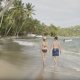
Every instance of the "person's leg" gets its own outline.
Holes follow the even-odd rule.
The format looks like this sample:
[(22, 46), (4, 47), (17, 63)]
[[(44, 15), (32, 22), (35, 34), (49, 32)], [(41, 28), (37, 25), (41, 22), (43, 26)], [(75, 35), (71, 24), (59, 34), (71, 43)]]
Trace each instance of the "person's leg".
[(55, 62), (56, 65), (56, 60), (54, 55), (53, 58)]
[(45, 61), (46, 53), (42, 52), (42, 55), (43, 63), (45, 66)]
[(44, 53), (42, 51), (42, 56), (43, 62), (44, 64)]
[(46, 54), (48, 53), (44, 53), (44, 64), (45, 66)]
[(55, 56), (55, 63), (56, 61), (55, 65), (57, 65), (57, 56)]

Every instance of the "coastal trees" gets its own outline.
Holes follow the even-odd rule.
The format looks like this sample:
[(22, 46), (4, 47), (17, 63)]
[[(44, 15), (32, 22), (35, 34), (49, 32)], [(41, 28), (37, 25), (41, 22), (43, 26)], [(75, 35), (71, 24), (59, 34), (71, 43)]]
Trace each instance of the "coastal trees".
[(77, 26), (66, 28), (61, 28), (58, 32), (59, 36), (68, 36), (66, 37), (73, 36), (80, 36), (80, 25), (77, 25)]
[[(28, 3), (27, 5), (26, 3), (26, 7), (24, 7), (24, 3), (22, 3), (22, 0), (15, 0), (15, 1), (10, 9), (5, 12), (4, 18), (2, 26), (0, 30), (1, 30), (1, 34), (3, 34), (7, 35), (12, 32), (13, 35), (13, 32), (15, 36), (18, 36), (21, 31), (24, 30), (23, 33), (25, 30), (23, 29), (27, 28), (26, 29), (30, 28), (33, 33), (34, 31), (35, 27), (37, 30), (35, 23), (36, 21), (31, 19), (31, 21), (27, 22), (27, 19), (32, 18), (32, 14), (35, 14), (32, 12), (36, 10), (32, 9), (35, 7), (31, 5), (33, 4)], [(26, 24), (26, 23), (31, 23), (31, 25), (30, 25)], [(24, 27), (25, 24), (28, 26), (26, 27)], [(32, 24), (31, 22), (32, 20)]]
[[(29, 3), (27, 4), (26, 5), (26, 9), (24, 6), (24, 2), (23, 4), (21, 0), (16, 0), (14, 4), (13, 3), (13, 8), (10, 9), (12, 18), (15, 20), (15, 27), (16, 25), (15, 30), (15, 34), (18, 38), (18, 36), (22, 28), (22, 27), (25, 28), (23, 27), (24, 25), (27, 21), (25, 20), (28, 18), (32, 18), (32, 14), (35, 14), (33, 13), (34, 9), (33, 11), (34, 6), (31, 6), (33, 5)], [(32, 30), (33, 32), (34, 28), (37, 28), (33, 26), (33, 30)], [(30, 25), (29, 27), (31, 27)]]
[[(3, 30), (4, 25), (5, 26), (5, 34), (8, 35), (9, 32), (10, 32), (10, 30), (14, 28), (14, 32), (15, 30), (17, 31), (16, 33), (18, 34), (18, 30), (16, 30), (16, 28), (18, 29), (19, 25), (17, 27), (15, 27), (15, 24), (20, 24), (22, 21), (21, 20), (24, 20), (22, 18), (24, 14), (23, 13), (24, 11), (23, 11), (23, 4), (22, 4), (21, 0), (20, 1), (19, 0), (16, 0), (13, 5), (12, 8), (11, 8), (5, 12), (5, 15), (4, 15), (5, 17), (4, 16), (3, 27), (1, 28)], [(5, 25), (7, 23), (7, 25)], [(14, 23), (16, 23), (14, 24)], [(13, 26), (13, 28), (12, 27)], [(10, 27), (9, 27), (10, 26)], [(2, 32), (2, 31), (1, 31)], [(13, 31), (12, 31), (13, 32)]]
[(9, 15), (9, 11), (6, 11), (4, 14), (2, 25), (0, 29), (2, 34), (4, 34), (4, 36), (7, 32), (9, 28), (12, 24), (13, 19), (12, 18), (7, 15)]
[(50, 26), (50, 28), (49, 26), (51, 36), (57, 36), (58, 34), (58, 28), (53, 25), (52, 23)]
[[(5, 7), (3, 8), (0, 6), (0, 34), (2, 32), (1, 29), (3, 18), (4, 14), (7, 10), (12, 4), (15, 0), (11, 0), (10, 1), (7, 5), (7, 3), (9, 0), (6, 0), (5, 5)], [(2, 3), (1, 2), (4, 0), (0, 0), (0, 5)]]
[[(58, 28), (52, 24), (49, 26), (45, 25), (44, 23), (40, 23), (40, 21), (36, 19), (33, 19), (32, 15), (36, 15), (32, 12), (36, 11), (34, 9), (34, 5), (33, 5), (30, 3), (26, 3), (26, 5), (25, 7), (23, 2), (22, 4), (22, 0), (15, 0), (15, 1), (11, 7), (12, 8), (10, 8), (7, 10), (6, 11), (4, 14), (3, 21), (0, 29), (1, 31), (1, 35), (7, 35), (5, 36), (9, 35), (8, 36), (14, 35), (18, 37), (18, 35), (23, 34), (26, 36), (26, 34), (30, 33), (34, 33), (40, 35), (45, 35), (48, 36), (46, 35), (56, 36), (58, 32)], [(1, 21), (1, 17), (0, 19)]]
[(16, 26), (15, 24), (16, 28), (15, 26), (15, 34), (18, 38), (19, 30), (23, 22), (24, 18), (24, 7), (23, 9), (24, 5), (21, 0), (16, 0), (13, 5), (13, 8), (10, 9), (11, 14), (10, 14), (15, 22)]

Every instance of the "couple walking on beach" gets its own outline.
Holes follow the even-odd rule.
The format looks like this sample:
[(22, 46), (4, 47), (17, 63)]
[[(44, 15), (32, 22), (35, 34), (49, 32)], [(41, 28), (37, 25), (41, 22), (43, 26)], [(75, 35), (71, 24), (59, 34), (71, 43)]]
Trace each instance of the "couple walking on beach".
[(41, 42), (41, 46), (40, 50), (42, 54), (43, 64), (44, 66), (45, 64), (46, 57), (47, 51), (48, 49), (50, 53), (52, 49), (52, 55), (55, 62), (55, 66), (57, 66), (57, 56), (59, 56), (59, 51), (61, 54), (61, 49), (60, 44), (58, 40), (58, 37), (55, 37), (53, 42), (52, 43), (50, 50), (49, 48), (47, 40), (46, 42), (46, 37), (43, 37), (43, 41)]

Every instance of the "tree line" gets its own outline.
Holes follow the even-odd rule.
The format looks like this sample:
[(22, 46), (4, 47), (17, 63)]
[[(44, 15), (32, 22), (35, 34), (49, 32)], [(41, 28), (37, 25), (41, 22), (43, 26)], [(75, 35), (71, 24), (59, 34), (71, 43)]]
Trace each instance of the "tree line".
[(78, 26), (74, 26), (67, 28), (60, 28), (60, 30), (58, 32), (59, 36), (62, 36), (67, 37), (65, 36), (69, 37), (76, 36), (80, 36), (80, 25), (76, 25)]
[[(45, 24), (40, 22), (40, 21), (36, 19), (32, 19), (34, 18), (31, 16), (36, 14), (34, 12), (37, 10), (34, 10), (35, 5), (32, 5), (32, 3), (26, 3), (26, 5), (25, 7), (23, 2), (22, 4), (22, 0), (15, 0), (15, 1), (12, 5), (10, 9), (6, 10), (6, 11), (0, 18), (0, 35), (7, 36), (17, 36), (21, 35), (25, 36), (29, 33), (34, 33), (40, 35), (44, 35), (48, 36), (46, 35), (53, 36), (57, 36), (58, 35), (58, 31), (60, 27), (57, 27), (52, 24), (49, 26), (45, 25)], [(6, 0), (6, 2), (5, 7), (6, 5), (7, 4), (12, 0)], [(0, 13), (3, 9), (3, 8), (2, 6), (0, 9)]]
[[(29, 33), (38, 34), (38, 35), (53, 36), (80, 36), (79, 30), (78, 30), (80, 26), (76, 27), (76, 29), (73, 28), (75, 27), (69, 28), (61, 28), (59, 27), (61, 26), (57, 27), (56, 26), (52, 24), (49, 26), (45, 25), (47, 24), (42, 23), (38, 20), (37, 19), (33, 19), (33, 15), (37, 15), (35, 13), (36, 10), (34, 10), (35, 5), (32, 5), (32, 3), (26, 3), (26, 5), (25, 7), (23, 2), (22, 4), (22, 0), (0, 0), (0, 35), (3, 36), (18, 36), (16, 37), (21, 36), (25, 36)], [(1, 2), (2, 2), (5, 1), (5, 7), (3, 7), (1, 6)]]
[[(12, 35), (16, 36), (23, 35), (24, 36), (28, 34), (29, 33), (34, 33), (40, 35), (46, 35), (47, 37), (47, 35), (51, 36), (55, 36), (59, 34), (58, 33), (59, 27), (57, 27), (52, 24), (49, 26), (45, 25), (45, 24), (40, 22), (40, 21), (36, 19), (32, 19), (34, 18), (31, 16), (36, 14), (34, 12), (37, 10), (34, 10), (35, 5), (32, 5), (32, 3), (26, 3), (26, 7), (25, 7), (23, 2), (22, 4), (22, 0), (14, 0), (16, 1), (12, 4), (11, 8), (6, 11), (2, 16), (1, 18), (0, 16), (0, 22), (1, 20), (0, 25), (0, 35), (7, 36), (14, 36)], [(8, 2), (12, 0), (6, 0), (6, 2), (5, 7), (7, 3), (10, 3)], [(0, 13), (3, 9), (3, 8), (2, 6), (0, 9)]]

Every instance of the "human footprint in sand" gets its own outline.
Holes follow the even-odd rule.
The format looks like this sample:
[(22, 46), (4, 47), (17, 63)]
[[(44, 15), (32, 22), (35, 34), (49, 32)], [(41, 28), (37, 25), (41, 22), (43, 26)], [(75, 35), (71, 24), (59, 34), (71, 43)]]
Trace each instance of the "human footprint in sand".
[[(52, 55), (55, 62), (55, 66), (57, 65), (57, 56), (59, 56), (59, 49), (61, 54), (61, 47), (60, 47), (60, 43), (59, 44), (58, 37), (55, 37), (53, 42), (53, 41), (49, 52), (51, 52), (51, 49), (52, 49)], [(52, 48), (53, 48), (53, 49)]]
[(49, 50), (48, 42), (46, 41), (46, 37), (43, 37), (43, 41), (41, 43), (40, 52), (42, 53), (43, 65), (45, 65), (46, 56), (47, 52), (47, 48)]

